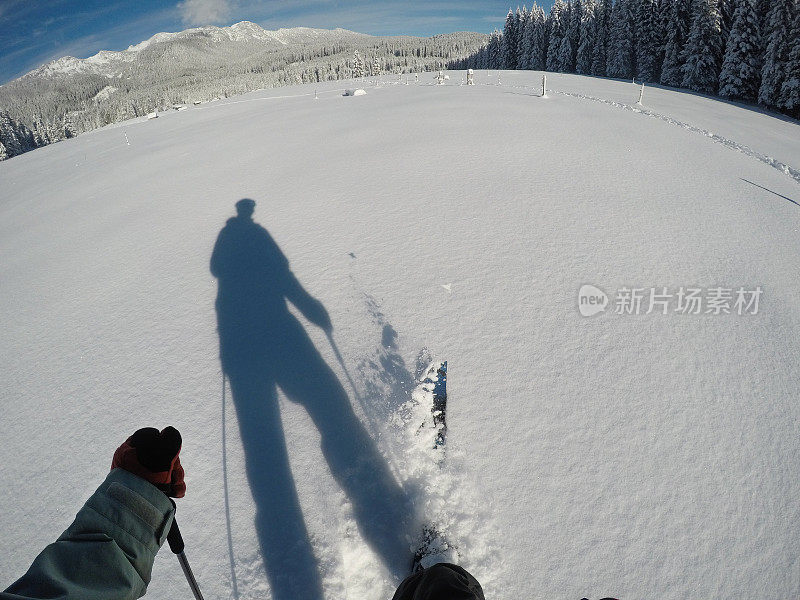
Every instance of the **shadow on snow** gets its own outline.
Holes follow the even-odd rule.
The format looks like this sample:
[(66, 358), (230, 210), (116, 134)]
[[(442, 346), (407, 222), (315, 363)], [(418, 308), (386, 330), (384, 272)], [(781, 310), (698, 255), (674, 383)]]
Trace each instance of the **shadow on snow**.
[(305, 524), (289, 463), (277, 398), (278, 386), (289, 400), (304, 406), (320, 433), (322, 451), (332, 474), (350, 500), (361, 534), (396, 577), (400, 578), (410, 554), (402, 533), (410, 515), (409, 502), (374, 443), (355, 414), (345, 389), (313, 344), (300, 322), (288, 310), (287, 299), (312, 323), (331, 333), (332, 325), (325, 307), (305, 291), (290, 269), (288, 261), (267, 231), (251, 219), (256, 202), (245, 198), (236, 203), (237, 215), (229, 219), (219, 234), (211, 258), (210, 271), (218, 280), (217, 311), (221, 366), (230, 383), (245, 456), (248, 479), (256, 507), (256, 527), (270, 585), (275, 600), (323, 599), (321, 577)]

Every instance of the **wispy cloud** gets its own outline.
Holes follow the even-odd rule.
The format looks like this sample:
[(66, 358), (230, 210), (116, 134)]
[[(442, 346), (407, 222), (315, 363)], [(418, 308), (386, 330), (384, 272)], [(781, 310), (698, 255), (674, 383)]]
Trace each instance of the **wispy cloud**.
[(176, 5), (180, 12), (182, 20), (186, 25), (206, 25), (224, 23), (228, 20), (231, 14), (231, 7), (228, 0), (184, 0)]
[[(431, 2), (383, 2), (359, 0), (343, 0), (338, 2), (318, 1), (298, 9), (297, 4), (280, 0), (266, 4), (248, 3), (243, 2), (248, 9), (250, 19), (269, 29), (301, 25), (328, 28), (340, 27), (374, 35), (427, 35), (463, 30), (479, 30), (487, 28), (484, 23), (503, 21), (505, 14), (502, 10), (495, 11), (482, 0), (442, 0)], [(502, 13), (500, 17), (494, 15)]]
[[(23, 0), (6, 0), (0, 4), (0, 21), (12, 14), (19, 12), (27, 3)], [(28, 10), (32, 10), (30, 7)]]
[[(46, 32), (46, 35), (30, 35), (3, 45), (7, 52), (0, 52), (0, 83), (16, 78), (40, 66), (63, 56), (74, 56), (80, 58), (85, 58), (102, 50), (122, 50), (132, 44), (138, 43), (150, 37), (155, 33), (169, 28), (168, 25), (176, 23), (178, 19), (174, 5), (167, 8), (152, 11), (84, 35), (68, 36), (57, 30)], [(81, 18), (88, 19), (107, 9), (103, 9), (81, 14)], [(60, 23), (63, 19), (59, 17), (54, 19)]]

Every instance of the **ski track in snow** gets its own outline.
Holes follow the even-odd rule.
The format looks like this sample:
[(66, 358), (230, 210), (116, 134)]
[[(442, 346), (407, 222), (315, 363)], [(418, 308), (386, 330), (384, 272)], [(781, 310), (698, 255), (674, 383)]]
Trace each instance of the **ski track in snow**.
[[(429, 422), (433, 399), (432, 389), (421, 382), (430, 366), (436, 362), (426, 346), (417, 352), (414, 366), (404, 362), (401, 348), (417, 341), (401, 344), (397, 333), (388, 320), (379, 303), (371, 294), (360, 291), (366, 311), (380, 335), (381, 340), (373, 355), (359, 360), (355, 370), (357, 382), (356, 397), (369, 429), (414, 508), (408, 531), (410, 549), (415, 550), (421, 543), (423, 526), (434, 524), (459, 551), (459, 563), (466, 568), (481, 572), (483, 585), (491, 585), (496, 579), (498, 570), (488, 532), (493, 521), (475, 496), (465, 467), (468, 459), (460, 450), (448, 450), (448, 461), (442, 466), (440, 451), (434, 449), (435, 430), (429, 425), (423, 430), (420, 424)], [(352, 568), (347, 569), (351, 579), (364, 570)], [(367, 581), (361, 588), (367, 590), (376, 584)]]
[[(198, 106), (193, 109), (198, 110), (204, 110), (229, 106), (242, 103), (268, 101), (282, 99), (309, 97), (314, 96), (313, 92), (308, 93), (261, 97), (219, 102), (205, 106)], [(343, 92), (346, 88), (339, 88), (341, 89), (327, 90), (319, 90), (317, 93)]]
[[(800, 184), (800, 169), (791, 166), (766, 154), (761, 153), (745, 145), (715, 133), (707, 129), (701, 128), (646, 108), (586, 94), (577, 93), (548, 88), (548, 91), (564, 96), (585, 100), (589, 100), (663, 121), (670, 124), (703, 136), (732, 150), (740, 152), (776, 169)], [(205, 110), (249, 102), (255, 102), (307, 97), (314, 96), (313, 92), (308, 93), (250, 98), (216, 103), (206, 106), (197, 106), (194, 110)], [(348, 88), (337, 88), (320, 90), (315, 93), (320, 94), (341, 93)], [(538, 89), (538, 86), (516, 85), (501, 86), (513, 89)], [(378, 86), (371, 86), (370, 89), (378, 89), (385, 85), (398, 85), (400, 82), (381, 82)], [(127, 125), (129, 122), (114, 124), (102, 129)], [(425, 82), (417, 85), (430, 86), (437, 84)], [(479, 83), (483, 86), (496, 87), (492, 84)], [(453, 87), (457, 84), (451, 83), (447, 87)], [(138, 121), (145, 120), (141, 117)]]
[[(701, 135), (715, 142), (733, 150), (740, 152), (774, 168), (800, 183), (800, 170), (784, 163), (768, 155), (758, 152), (747, 146), (704, 129), (642, 107), (635, 106), (628, 104), (585, 94), (581, 94), (548, 88), (548, 91), (565, 96), (602, 103), (620, 109), (629, 111), (663, 121)], [(510, 88), (523, 89), (532, 89), (531, 86), (505, 86)]]

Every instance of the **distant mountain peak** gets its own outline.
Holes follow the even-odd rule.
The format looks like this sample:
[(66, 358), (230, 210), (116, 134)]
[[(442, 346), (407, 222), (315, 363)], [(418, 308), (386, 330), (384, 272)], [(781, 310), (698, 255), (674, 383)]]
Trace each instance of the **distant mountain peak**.
[(248, 30), (261, 31), (265, 31), (262, 27), (250, 21), (244, 20), (234, 24), (230, 26), (231, 29)]
[(214, 42), (244, 42), (248, 41), (286, 45), (290, 43), (315, 40), (336, 35), (359, 36), (368, 37), (366, 35), (339, 28), (333, 30), (304, 27), (280, 28), (276, 30), (267, 30), (253, 22), (245, 20), (226, 27), (206, 26), (191, 28), (177, 32), (159, 32), (145, 40), (120, 51), (102, 50), (96, 54), (83, 59), (67, 56), (56, 59), (29, 72), (22, 77), (46, 77), (84, 73), (93, 73), (111, 77), (119, 76), (124, 65), (135, 60), (138, 54), (152, 46), (176, 40), (201, 36)]
[(23, 76), (0, 86), (0, 105), (8, 118), (0, 122), (0, 160), (113, 123), (138, 118), (179, 105), (186, 105), (294, 83), (316, 83), (330, 80), (436, 70), (472, 55), (485, 46), (489, 38), (486, 34), (459, 32), (426, 38), (411, 36), (376, 37), (340, 28), (331, 30), (306, 27), (282, 28), (270, 31), (250, 21), (242, 21), (225, 27), (207, 26), (176, 32), (161, 32), (123, 50), (102, 50), (86, 58), (63, 56), (31, 71)]

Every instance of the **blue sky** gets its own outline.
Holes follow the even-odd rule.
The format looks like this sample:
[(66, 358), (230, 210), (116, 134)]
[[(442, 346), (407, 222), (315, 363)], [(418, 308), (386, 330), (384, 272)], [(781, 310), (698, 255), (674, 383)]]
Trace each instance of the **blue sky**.
[(243, 20), (250, 20), (268, 29), (297, 26), (331, 28), (340, 27), (374, 35), (408, 34), (425, 36), (463, 30), (486, 32), (501, 28), (509, 5), (508, 0), (340, 0), (269, 0), (186, 0), (167, 2), (148, 0), (0, 0), (0, 83), (4, 83), (48, 61), (67, 55), (84, 58), (102, 50), (122, 50), (160, 31), (176, 31), (199, 25), (228, 25)]

